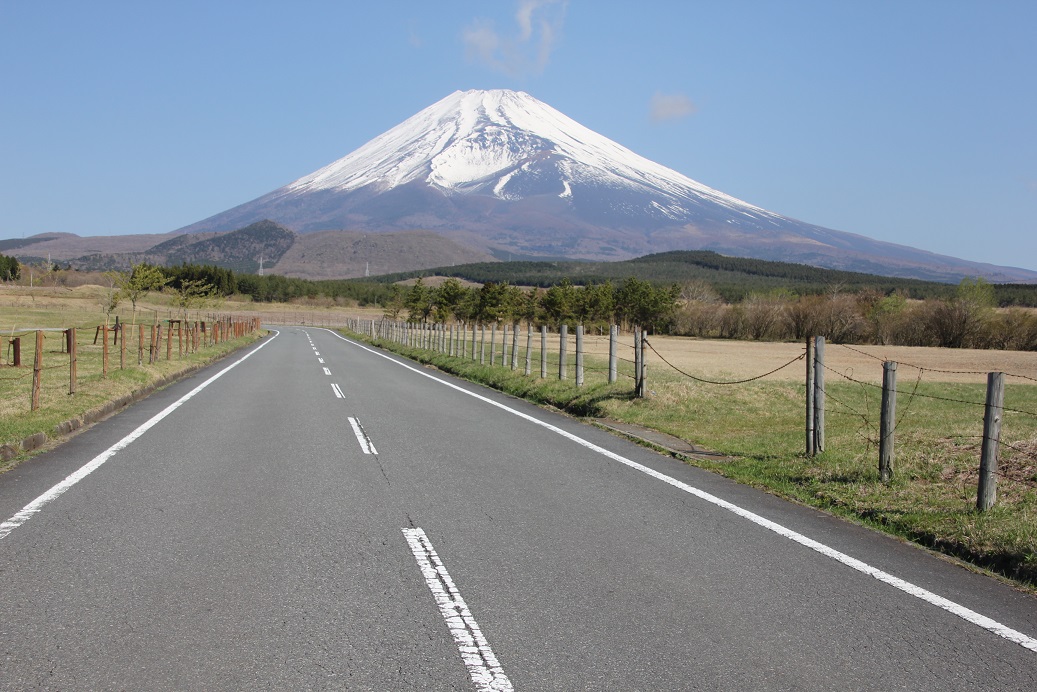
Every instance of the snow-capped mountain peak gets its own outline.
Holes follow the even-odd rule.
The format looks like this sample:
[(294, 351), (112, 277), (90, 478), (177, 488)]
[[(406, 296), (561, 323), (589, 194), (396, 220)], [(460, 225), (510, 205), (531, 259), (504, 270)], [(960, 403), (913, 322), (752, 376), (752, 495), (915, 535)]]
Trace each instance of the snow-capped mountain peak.
[(556, 196), (571, 199), (581, 183), (662, 193), (667, 199), (649, 205), (642, 211), (678, 218), (688, 213), (685, 204), (696, 204), (700, 198), (766, 218), (770, 213), (715, 190), (641, 156), (586, 127), (526, 93), (507, 90), (470, 90), (451, 94), (335, 162), (286, 186), (282, 191), (287, 195), (324, 190), (348, 192), (372, 185), (383, 191), (419, 180), (446, 193), (480, 193), (511, 201), (525, 197), (530, 186), (522, 177), (535, 176), (546, 166), (555, 169)]
[(710, 249), (724, 254), (790, 261), (876, 273), (956, 280), (965, 275), (1012, 281), (1018, 274), (816, 226), (770, 212), (709, 187), (635, 153), (525, 93), (506, 90), (456, 91), (329, 165), (261, 197), (187, 227), (181, 231), (233, 230), (266, 218), (300, 232), (340, 229), (369, 232), (431, 230), (467, 247), (504, 256), (542, 256), (618, 260), (668, 250)]

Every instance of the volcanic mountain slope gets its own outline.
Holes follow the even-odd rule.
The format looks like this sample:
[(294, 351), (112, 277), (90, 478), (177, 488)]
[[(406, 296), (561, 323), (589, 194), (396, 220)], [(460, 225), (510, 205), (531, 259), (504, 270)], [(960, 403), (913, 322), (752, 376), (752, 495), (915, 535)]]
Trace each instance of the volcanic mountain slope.
[(724, 194), (636, 154), (521, 91), (457, 91), (333, 163), (271, 193), (180, 230), (186, 232), (228, 230), (268, 217), (303, 234), (317, 230), (346, 229), (372, 233), (426, 228), (484, 252), (606, 260), (621, 259), (667, 250), (708, 249), (727, 254), (894, 275), (955, 281), (964, 276), (983, 276), (995, 281), (1036, 281), (1037, 272), (976, 263), (823, 228), (782, 216)]
[(267, 265), (272, 273), (310, 279), (350, 278), (480, 262), (493, 262), (493, 257), (485, 253), (466, 247), (429, 231), (394, 232), (377, 234), (346, 231), (322, 231), (298, 236), (295, 243), (274, 266)]

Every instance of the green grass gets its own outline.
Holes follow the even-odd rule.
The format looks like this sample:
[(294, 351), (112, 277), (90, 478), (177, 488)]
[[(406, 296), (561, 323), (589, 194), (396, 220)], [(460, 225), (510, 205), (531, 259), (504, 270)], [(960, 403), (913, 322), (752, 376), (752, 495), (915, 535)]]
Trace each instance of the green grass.
[[(889, 483), (879, 481), (877, 440), (881, 389), (843, 381), (827, 384), (825, 452), (813, 457), (805, 456), (804, 389), (803, 383), (763, 381), (733, 386), (701, 385), (657, 365), (650, 369), (647, 399), (632, 398), (633, 381), (626, 376), (609, 386), (601, 360), (589, 358), (585, 387), (575, 387), (575, 363), (570, 359), (568, 380), (559, 382), (556, 355), (548, 369), (548, 378), (540, 379), (539, 353), (533, 354), (533, 376), (524, 376), (524, 351), (517, 371), (376, 340), (375, 344), (473, 381), (580, 416), (606, 417), (659, 430), (732, 457), (729, 461), (688, 460), (694, 464), (789, 499), (868, 525), (997, 573), (1031, 589), (1037, 586), (1037, 387), (1023, 380), (1010, 380), (1006, 390), (1006, 410), (1004, 418), (997, 506), (982, 514), (975, 509), (985, 396), (984, 385), (914, 382), (899, 384), (894, 475)], [(631, 366), (623, 362), (621, 370), (631, 375)]]

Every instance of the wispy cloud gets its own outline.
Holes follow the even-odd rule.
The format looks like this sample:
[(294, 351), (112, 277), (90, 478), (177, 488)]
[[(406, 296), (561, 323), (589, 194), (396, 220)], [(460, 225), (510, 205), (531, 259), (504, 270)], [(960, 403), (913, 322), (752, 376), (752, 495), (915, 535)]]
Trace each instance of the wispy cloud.
[(658, 122), (683, 118), (693, 114), (698, 110), (695, 104), (686, 96), (682, 94), (665, 94), (657, 92), (652, 96), (650, 109), (652, 120)]
[(518, 33), (514, 35), (499, 33), (492, 20), (476, 19), (462, 31), (462, 36), (468, 57), (482, 63), (491, 69), (513, 76), (522, 76), (528, 74), (538, 74), (545, 69), (560, 36), (568, 0), (520, 0), (514, 17)]

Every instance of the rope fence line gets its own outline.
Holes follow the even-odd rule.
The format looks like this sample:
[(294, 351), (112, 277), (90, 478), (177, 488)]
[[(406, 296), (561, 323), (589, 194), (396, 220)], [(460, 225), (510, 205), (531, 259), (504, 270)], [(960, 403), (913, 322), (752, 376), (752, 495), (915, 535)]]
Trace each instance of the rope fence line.
[(684, 376), (697, 382), (715, 385), (734, 385), (750, 383), (776, 373), (805, 358), (806, 354), (805, 351), (801, 354), (784, 364), (766, 373), (745, 379), (733, 381), (719, 381), (700, 378), (681, 369), (671, 363), (657, 351), (649, 341), (645, 339), (645, 343), (650, 349), (661, 361), (674, 370)]

